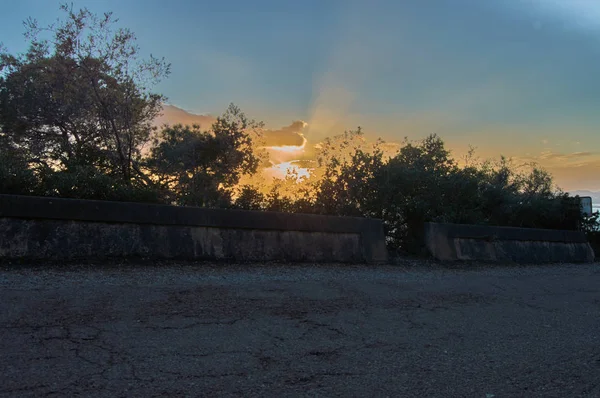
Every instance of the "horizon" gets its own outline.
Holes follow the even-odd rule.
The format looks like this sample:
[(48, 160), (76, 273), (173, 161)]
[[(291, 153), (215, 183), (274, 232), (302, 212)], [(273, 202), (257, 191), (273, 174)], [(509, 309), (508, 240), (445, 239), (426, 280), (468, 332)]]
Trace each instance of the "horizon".
[[(302, 134), (302, 128), (294, 128), (295, 124), (293, 122), (290, 126), (286, 126), (278, 130), (267, 130), (267, 133), (271, 133), (267, 138), (275, 139), (281, 143), (282, 147), (272, 146), (266, 147), (273, 149), (283, 149), (283, 158), (275, 156), (271, 152), (271, 159), (276, 161), (270, 168), (263, 170), (263, 177), (268, 177), (283, 178), (288, 170), (297, 172), (302, 176), (308, 176), (309, 173), (307, 167), (302, 167), (294, 166), (294, 163), (303, 162), (307, 160), (305, 153), (305, 148), (307, 141)], [(205, 114), (201, 115), (195, 114), (171, 104), (164, 104), (162, 113), (156, 120), (155, 125), (194, 124), (200, 125), (204, 129), (209, 129), (211, 124), (216, 120), (216, 116)], [(572, 195), (587, 196), (591, 196), (593, 200), (593, 207), (596, 208), (600, 207), (600, 189), (596, 190), (575, 188), (577, 189), (564, 190)], [(302, 145), (298, 145), (295, 137), (300, 137), (304, 139)], [(451, 150), (451, 156), (456, 159), (455, 155)], [(272, 133), (280, 133), (275, 137)], [(397, 143), (398, 150), (402, 146)], [(299, 156), (302, 159), (294, 159)], [(313, 154), (312, 151), (309, 156)]]
[[(261, 1), (250, 4), (237, 0), (224, 5), (206, 2), (177, 1), (168, 5), (151, 0), (141, 9), (132, 2), (102, 1), (73, 1), (74, 7), (86, 7), (95, 12), (113, 11), (123, 27), (129, 27), (136, 34), (142, 53), (166, 58), (172, 65), (172, 75), (154, 89), (168, 97), (170, 104), (196, 115), (219, 115), (232, 101), (252, 118), (266, 122), (275, 146), (300, 145), (305, 138), (310, 146), (318, 144), (322, 139), (361, 126), (370, 139), (381, 137), (388, 142), (400, 142), (404, 137), (419, 139), (436, 132), (458, 158), (473, 144), (482, 158), (496, 158), (504, 155), (525, 162), (535, 161), (554, 175), (556, 183), (566, 191), (600, 190), (600, 138), (596, 132), (600, 117), (595, 114), (600, 102), (600, 83), (593, 74), (600, 68), (600, 6), (590, 1), (492, 0), (485, 2), (439, 0), (426, 4), (379, 1), (376, 7), (367, 7), (365, 2), (309, 1), (300, 5)], [(21, 22), (31, 16), (45, 24), (59, 17), (58, 2), (29, 0), (6, 5), (0, 19), (0, 39), (11, 53), (26, 50)], [(286, 157), (281, 163), (294, 160)]]

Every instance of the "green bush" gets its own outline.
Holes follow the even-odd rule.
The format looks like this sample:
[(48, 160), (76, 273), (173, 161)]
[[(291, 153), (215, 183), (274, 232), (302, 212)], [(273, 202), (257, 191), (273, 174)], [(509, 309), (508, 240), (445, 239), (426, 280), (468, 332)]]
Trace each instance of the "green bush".
[(55, 197), (81, 199), (137, 202), (160, 203), (161, 197), (157, 189), (151, 186), (145, 186), (140, 183), (132, 183), (128, 184), (124, 183), (122, 179), (105, 174), (90, 166), (78, 166), (62, 171), (52, 171), (48, 170), (43, 174), (42, 181), (43, 195)]

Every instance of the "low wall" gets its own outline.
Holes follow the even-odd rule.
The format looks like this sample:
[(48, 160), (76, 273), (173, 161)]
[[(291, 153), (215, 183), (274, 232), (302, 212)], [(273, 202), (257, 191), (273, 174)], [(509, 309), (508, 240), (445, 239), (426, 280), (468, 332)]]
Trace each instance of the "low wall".
[(388, 260), (382, 222), (372, 219), (251, 211), (195, 208), (119, 202), (81, 200), (9, 195), (0, 195), (0, 258), (55, 259), (69, 259), (115, 257), (137, 257), (171, 259), (191, 259), (245, 261), (344, 262), (382, 263)]
[(594, 253), (586, 238), (584, 233), (577, 231), (570, 231), (539, 229), (449, 224), (426, 223), (425, 228), (425, 242), (427, 248), (434, 258), (444, 261), (469, 260), (484, 261), (507, 261), (521, 263), (545, 263), (560, 262), (569, 263), (594, 261)]

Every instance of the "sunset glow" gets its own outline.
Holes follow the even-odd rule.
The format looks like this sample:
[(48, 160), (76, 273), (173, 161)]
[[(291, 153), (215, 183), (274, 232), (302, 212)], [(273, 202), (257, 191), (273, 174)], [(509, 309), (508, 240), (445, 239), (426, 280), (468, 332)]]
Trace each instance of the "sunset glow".
[[(281, 176), (300, 167), (293, 161), (311, 159), (316, 146), (324, 139), (361, 126), (370, 143), (381, 137), (391, 145), (401, 143), (405, 137), (415, 141), (433, 133), (442, 137), (457, 159), (464, 156), (472, 144), (480, 157), (496, 159), (503, 155), (521, 162), (536, 162), (556, 176), (556, 183), (566, 190), (600, 190), (600, 113), (600, 80), (596, 78), (600, 63), (600, 7), (595, 0), (531, 0), (439, 1), (434, 8), (426, 2), (381, 1), (376, 8), (367, 2), (349, 1), (315, 2), (309, 7), (293, 2), (244, 2), (237, 0), (226, 3), (185, 3), (185, 13), (176, 6), (167, 10), (144, 6), (143, 13), (116, 1), (107, 7), (140, 37), (140, 46), (173, 62), (173, 74), (155, 89), (175, 104), (157, 122), (197, 123), (206, 129), (231, 101), (252, 118), (266, 123), (264, 139), (260, 144), (273, 164), (268, 175)], [(11, 52), (25, 51), (21, 21), (29, 15), (17, 2), (7, 2), (0, 16), (0, 32), (4, 46)], [(54, 2), (31, 0), (28, 7), (40, 13), (42, 23), (51, 22), (58, 16)], [(106, 4), (89, 1), (92, 11), (105, 12)], [(151, 26), (169, 26), (169, 29), (147, 29)], [(228, 25), (227, 34), (214, 35)], [(247, 16), (231, 23), (235, 15)], [(311, 29), (306, 29), (305, 21), (311, 21)]]
[(300, 182), (304, 178), (309, 178), (311, 174), (311, 169), (305, 167), (301, 167), (293, 164), (298, 161), (291, 161), (287, 162), (283, 162), (278, 164), (275, 164), (266, 171), (267, 174), (274, 178), (284, 179), (288, 176), (295, 176), (297, 181)]
[(277, 152), (295, 153), (302, 152), (305, 148), (307, 141), (307, 140), (302, 134), (298, 134), (302, 137), (303, 141), (302, 145), (296, 146), (291, 145), (273, 146), (269, 146), (263, 148), (265, 149)]

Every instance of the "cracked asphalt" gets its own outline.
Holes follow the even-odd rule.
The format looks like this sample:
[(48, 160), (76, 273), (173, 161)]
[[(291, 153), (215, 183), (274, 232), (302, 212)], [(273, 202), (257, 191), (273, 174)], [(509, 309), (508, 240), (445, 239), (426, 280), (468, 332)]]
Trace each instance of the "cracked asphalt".
[(159, 266), (41, 268), (37, 267), (0, 270), (0, 397), (50, 396), (77, 397), (230, 396), (283, 397), (287, 396), (464, 397), (600, 397), (600, 268), (598, 264), (525, 267), (482, 267), (455, 269), (400, 266), (371, 267), (365, 266), (306, 265), (230, 266), (170, 264)]

